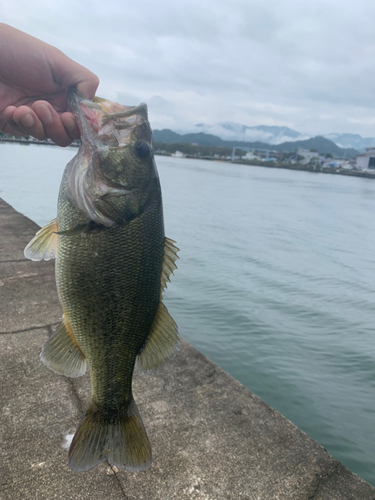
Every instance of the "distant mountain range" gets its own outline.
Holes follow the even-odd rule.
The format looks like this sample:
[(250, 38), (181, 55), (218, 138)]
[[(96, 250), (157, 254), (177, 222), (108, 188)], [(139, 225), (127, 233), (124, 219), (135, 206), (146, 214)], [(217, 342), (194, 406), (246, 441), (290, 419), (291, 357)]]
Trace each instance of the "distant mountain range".
[(362, 152), (369, 147), (375, 146), (375, 138), (364, 138), (358, 134), (348, 134), (350, 133), (338, 134), (332, 133), (330, 134), (326, 134), (323, 136), (332, 141), (336, 144), (341, 147), (348, 148), (354, 148)]
[[(201, 132), (185, 134), (179, 134), (168, 129), (162, 130), (154, 130), (154, 141), (171, 144), (176, 143), (191, 143), (203, 146), (234, 147), (242, 147), (260, 149), (271, 149), (292, 152), (299, 148), (308, 149), (315, 149), (318, 153), (323, 154), (330, 153), (335, 156), (351, 158), (357, 156), (358, 150), (351, 148), (341, 148), (332, 141), (321, 136), (304, 140), (286, 141), (280, 144), (274, 144), (258, 141), (253, 142), (241, 140), (226, 140), (214, 135)], [(285, 127), (289, 131), (293, 132), (292, 130)]]
[[(251, 127), (231, 122), (227, 122), (210, 125), (200, 123), (194, 126), (192, 130), (178, 131), (182, 134), (188, 133), (202, 133), (214, 135), (226, 141), (231, 141), (260, 142), (272, 145), (278, 145), (285, 142), (311, 139), (312, 137), (308, 135), (300, 133), (287, 127), (271, 126), (260, 125)], [(368, 147), (375, 146), (375, 137), (371, 138), (364, 138), (358, 134), (353, 134), (345, 133), (341, 134), (337, 133), (329, 133), (321, 136), (332, 141), (338, 146), (342, 148), (352, 148), (362, 152)]]
[(211, 125), (206, 125), (202, 123), (195, 125), (194, 130), (189, 132), (197, 133), (201, 132), (217, 136), (224, 140), (228, 141), (232, 140), (250, 142), (260, 142), (275, 145), (288, 141), (308, 138), (310, 137), (302, 137), (300, 133), (293, 130), (287, 127), (269, 126), (260, 125), (251, 127), (230, 122)]

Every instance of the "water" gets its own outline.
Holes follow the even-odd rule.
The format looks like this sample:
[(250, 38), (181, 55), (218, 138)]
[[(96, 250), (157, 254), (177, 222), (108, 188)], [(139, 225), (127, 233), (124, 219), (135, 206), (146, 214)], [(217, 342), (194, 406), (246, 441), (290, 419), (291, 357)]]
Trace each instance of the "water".
[[(176, 240), (181, 249), (179, 267), (166, 293), (166, 302), (184, 337), (216, 363), (325, 447), (334, 457), (375, 486), (375, 332), (375, 237), (374, 224), (375, 202), (375, 181), (366, 179), (191, 160), (156, 157), (162, 184), (167, 236)], [(42, 225), (55, 217), (57, 192), (63, 169), (76, 150), (39, 146), (0, 144), (0, 196), (21, 212)]]

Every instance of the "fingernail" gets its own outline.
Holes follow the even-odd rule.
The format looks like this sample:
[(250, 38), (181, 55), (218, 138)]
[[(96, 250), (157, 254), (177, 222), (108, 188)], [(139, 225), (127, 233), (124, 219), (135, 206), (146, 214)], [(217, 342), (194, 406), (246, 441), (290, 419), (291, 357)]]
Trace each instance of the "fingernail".
[(28, 128), (32, 127), (34, 123), (34, 119), (32, 115), (30, 113), (25, 116), (25, 117), (20, 120), (20, 122), (23, 126)]
[(51, 112), (48, 107), (44, 106), (39, 110), (39, 116), (43, 123), (43, 124), (47, 125), (51, 123), (53, 119), (52, 113)]

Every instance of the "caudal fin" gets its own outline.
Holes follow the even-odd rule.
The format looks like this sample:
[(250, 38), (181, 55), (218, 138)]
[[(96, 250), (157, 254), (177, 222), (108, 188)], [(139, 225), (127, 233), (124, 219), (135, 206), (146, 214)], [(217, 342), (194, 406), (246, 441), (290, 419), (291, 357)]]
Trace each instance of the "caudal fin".
[(70, 447), (69, 454), (69, 467), (75, 472), (81, 472), (86, 471), (106, 460), (111, 464), (119, 468), (135, 471), (145, 470), (150, 466), (152, 461), (150, 444), (136, 405), (133, 400), (125, 417), (116, 422), (109, 423), (104, 421), (101, 416), (90, 407), (77, 430)]

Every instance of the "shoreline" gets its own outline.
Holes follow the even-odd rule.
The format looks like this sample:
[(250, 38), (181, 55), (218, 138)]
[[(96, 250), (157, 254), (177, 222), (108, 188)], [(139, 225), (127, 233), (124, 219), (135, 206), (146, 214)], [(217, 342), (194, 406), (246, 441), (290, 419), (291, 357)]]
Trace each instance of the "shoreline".
[[(358, 177), (371, 179), (375, 179), (375, 172), (354, 170), (349, 170), (339, 169), (335, 167), (327, 168), (323, 168), (319, 165), (290, 164), (286, 163), (270, 162), (262, 162), (251, 160), (235, 160), (235, 161), (207, 156), (200, 156), (188, 155), (181, 157), (173, 157), (172, 154), (167, 153), (155, 152), (155, 156), (165, 156), (172, 157), (177, 159), (181, 158), (201, 160), (223, 162), (221, 163), (248, 165), (251, 166), (269, 168), (279, 169), (296, 170), (314, 173), (318, 173), (349, 176), (354, 177)], [(60, 147), (50, 141), (45, 141), (14, 139), (0, 139), (0, 142), (9, 143), (15, 143), (23, 145), (43, 145)], [(81, 144), (73, 143), (66, 147), (78, 148)]]
[(259, 162), (255, 164), (248, 162), (243, 161), (239, 160), (231, 163), (244, 164), (252, 166), (257, 166), (262, 167), (269, 168), (306, 171), (307, 172), (328, 174), (341, 175), (356, 177), (361, 177), (375, 179), (375, 171), (372, 173), (368, 171), (348, 170), (341, 170), (334, 167), (328, 169), (326, 168), (324, 169), (319, 166), (317, 167), (309, 165), (295, 164), (265, 164), (259, 165)]
[(327, 169), (328, 168), (323, 169), (321, 166), (297, 164), (289, 164), (273, 162), (266, 162), (260, 163), (259, 161), (247, 160), (237, 160), (233, 161), (217, 158), (204, 156), (198, 157), (200, 156), (187, 155), (183, 157), (174, 157), (170, 154), (156, 152), (155, 156), (166, 156), (178, 159), (194, 159), (199, 160), (214, 161), (231, 164), (238, 164), (259, 167), (278, 169), (296, 170), (314, 173), (341, 175), (356, 177), (361, 177), (375, 179), (375, 169), (373, 174), (369, 171), (347, 170), (341, 170), (334, 167)]
[[(23, 139), (0, 138), (0, 145), (2, 142), (7, 143), (16, 143), (22, 145), (43, 145), (61, 147), (49, 140), (46, 140), (40, 141), (36, 139), (34, 140), (21, 140)], [(76, 142), (74, 142), (69, 145), (65, 147), (72, 147), (77, 148), (81, 145)]]

